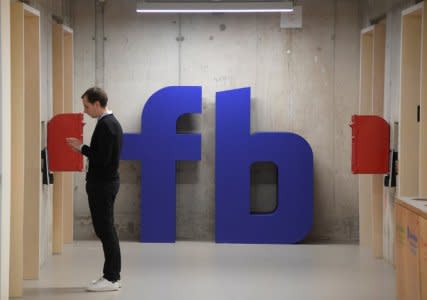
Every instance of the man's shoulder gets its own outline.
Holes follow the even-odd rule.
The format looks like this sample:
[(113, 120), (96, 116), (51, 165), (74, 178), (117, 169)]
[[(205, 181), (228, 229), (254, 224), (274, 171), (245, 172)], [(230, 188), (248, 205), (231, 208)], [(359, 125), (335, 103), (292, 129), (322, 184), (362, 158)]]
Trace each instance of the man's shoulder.
[(101, 123), (102, 121), (102, 126), (106, 128), (110, 133), (115, 134), (123, 132), (120, 124), (116, 117), (112, 114), (109, 114), (100, 120)]

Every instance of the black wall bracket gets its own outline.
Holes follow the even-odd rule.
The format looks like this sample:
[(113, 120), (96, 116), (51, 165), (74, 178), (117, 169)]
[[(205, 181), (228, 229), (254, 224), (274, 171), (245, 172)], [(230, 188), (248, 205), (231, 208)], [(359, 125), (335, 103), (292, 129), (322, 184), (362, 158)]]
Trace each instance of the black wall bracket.
[(53, 184), (54, 180), (53, 173), (52, 174), (49, 170), (48, 163), (48, 157), (47, 150), (45, 147), (41, 152), (41, 164), (42, 178), (42, 182), (44, 185)]

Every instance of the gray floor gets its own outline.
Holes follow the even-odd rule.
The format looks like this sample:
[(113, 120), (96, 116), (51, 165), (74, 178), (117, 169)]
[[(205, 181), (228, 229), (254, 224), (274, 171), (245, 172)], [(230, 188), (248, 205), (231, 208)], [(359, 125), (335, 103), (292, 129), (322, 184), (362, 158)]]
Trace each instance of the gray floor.
[(65, 247), (63, 254), (51, 257), (42, 269), (40, 279), (35, 281), (25, 281), (24, 299), (62, 300), (69, 299), (78, 300), (93, 299), (195, 299), (200, 300), (217, 299), (288, 299), (293, 300), (312, 299), (343, 300), (362, 299), (366, 300), (395, 299), (395, 273), (392, 266), (381, 260), (374, 260), (369, 251), (360, 249), (358, 245), (241, 245), (219, 244), (204, 242), (179, 242), (175, 244), (142, 244), (134, 242), (122, 242), (123, 270), (122, 277), (123, 287), (119, 292), (89, 293), (83, 291), (88, 282), (99, 277), (103, 261), (101, 245), (97, 242), (76, 242)]

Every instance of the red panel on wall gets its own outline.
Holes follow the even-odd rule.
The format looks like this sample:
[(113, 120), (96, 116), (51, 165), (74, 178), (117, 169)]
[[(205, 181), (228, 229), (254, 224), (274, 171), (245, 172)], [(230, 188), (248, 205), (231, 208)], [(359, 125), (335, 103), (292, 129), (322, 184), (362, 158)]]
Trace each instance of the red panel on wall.
[(49, 168), (50, 171), (83, 171), (83, 155), (72, 150), (66, 142), (66, 137), (74, 137), (82, 141), (83, 139), (83, 127), (84, 125), (82, 113), (68, 113), (66, 114), (59, 114), (53, 117), (48, 123), (47, 130), (48, 130), (47, 141)]
[(365, 116), (353, 115), (351, 127), (352, 127), (352, 172), (355, 174), (383, 174), (388, 173), (389, 169), (390, 130), (390, 125), (382, 118), (377, 116), (363, 115)]

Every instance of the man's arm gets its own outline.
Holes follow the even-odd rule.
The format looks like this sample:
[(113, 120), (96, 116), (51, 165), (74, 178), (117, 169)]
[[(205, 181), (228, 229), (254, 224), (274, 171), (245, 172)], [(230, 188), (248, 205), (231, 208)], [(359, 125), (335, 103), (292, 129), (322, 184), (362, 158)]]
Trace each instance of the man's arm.
[(114, 137), (109, 131), (105, 129), (102, 133), (100, 131), (98, 138), (97, 136), (98, 144), (97, 151), (86, 145), (82, 143), (77, 139), (72, 137), (66, 139), (67, 142), (74, 151), (79, 152), (88, 157), (91, 162), (94, 166), (104, 166), (108, 164), (111, 160), (112, 153), (113, 151)]
[(105, 166), (111, 162), (114, 141), (114, 137), (111, 133), (107, 132), (99, 138), (99, 142), (97, 151), (88, 146), (83, 144), (81, 148), (81, 153), (87, 157), (88, 157), (90, 162), (95, 166)]

